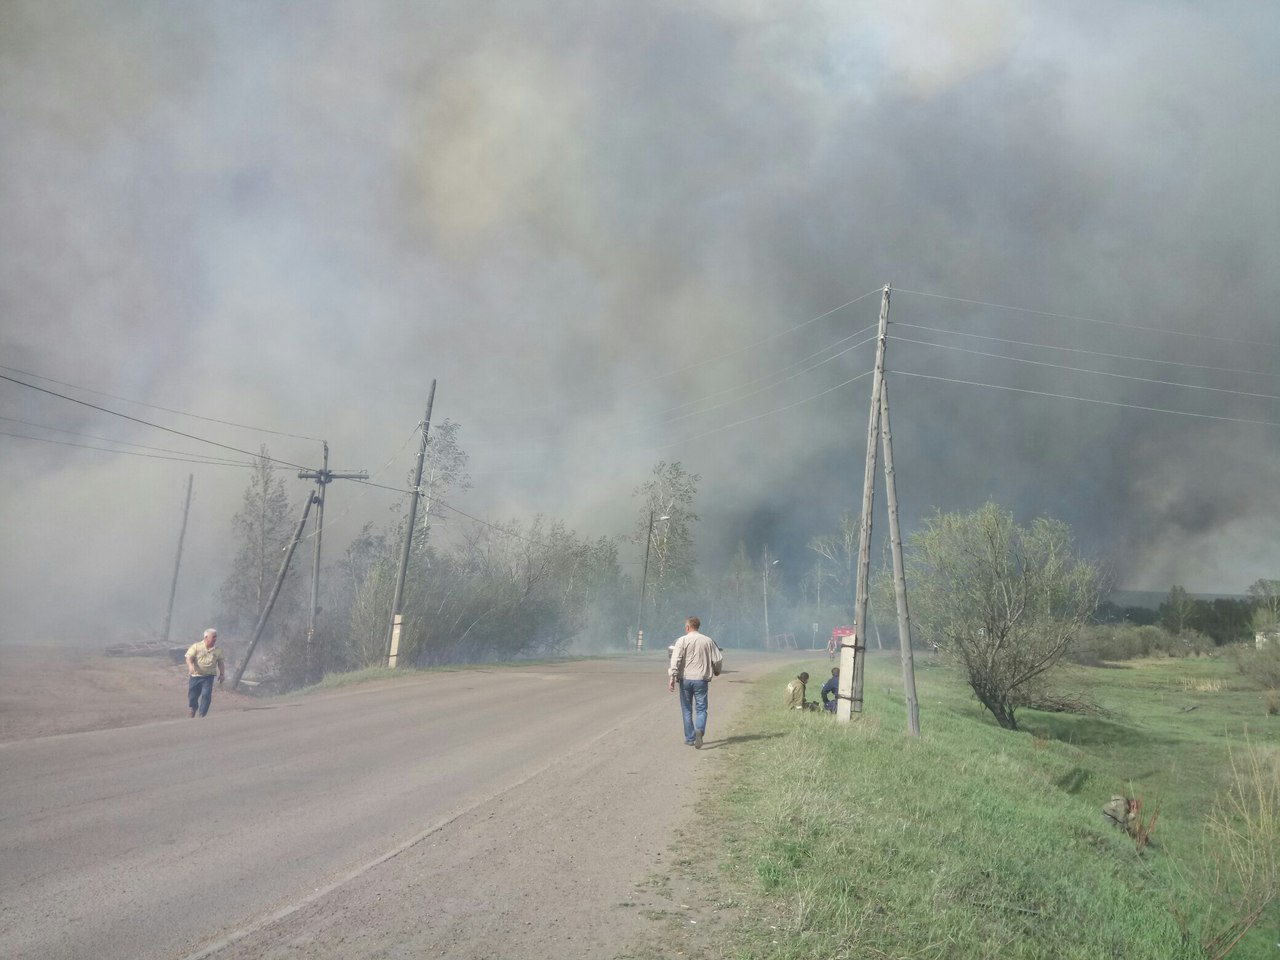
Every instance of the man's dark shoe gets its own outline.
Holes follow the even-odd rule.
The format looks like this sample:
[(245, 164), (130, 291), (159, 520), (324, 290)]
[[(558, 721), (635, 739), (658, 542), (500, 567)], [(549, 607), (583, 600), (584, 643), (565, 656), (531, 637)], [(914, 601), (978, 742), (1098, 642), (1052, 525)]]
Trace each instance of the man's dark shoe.
[(704, 733), (700, 730), (695, 732), (695, 737), (693, 745), (694, 745), (696, 749), (702, 749)]

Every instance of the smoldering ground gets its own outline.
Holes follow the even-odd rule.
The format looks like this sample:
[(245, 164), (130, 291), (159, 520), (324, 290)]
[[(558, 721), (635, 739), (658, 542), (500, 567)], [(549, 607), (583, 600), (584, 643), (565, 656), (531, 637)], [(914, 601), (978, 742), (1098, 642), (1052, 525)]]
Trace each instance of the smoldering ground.
[[(1278, 14), (1264, 5), (967, 3), (366, 3), (182, 5), (9, 2), (0, 14), (0, 296), (4, 366), (122, 397), (331, 442), (335, 469), (368, 469), (390, 485), (403, 484), (430, 378), (440, 379), (437, 414), (459, 421), (475, 485), (457, 504), (477, 516), (561, 516), (588, 534), (626, 534), (635, 524), (631, 492), (660, 457), (702, 474), (700, 554), (714, 564), (743, 540), (806, 564), (803, 544), (859, 502), (869, 383), (870, 343), (834, 359), (822, 351), (876, 322), (878, 295), (786, 332), (882, 285), (1108, 321), (1106, 325), (897, 292), (889, 369), (900, 494), (908, 527), (933, 509), (971, 509), (990, 497), (1025, 515), (1046, 512), (1070, 521), (1088, 551), (1109, 558), (1126, 587), (1237, 591), (1280, 565), (1273, 492), (1278, 449), (1275, 182)], [(55, 636), (155, 624), (165, 600), (186, 471), (198, 474), (178, 618), (188, 633), (204, 625), (232, 552), (228, 524), (246, 480), (243, 470), (91, 451), (4, 436), (0, 504), (5, 540), (2, 637)], [(120, 449), (82, 434), (233, 459), (237, 456), (5, 382), (0, 387), (5, 432)], [(315, 467), (319, 443), (200, 421), (24, 378), (185, 432)], [(366, 519), (386, 519), (393, 493), (331, 487), (326, 542), (338, 551)]]

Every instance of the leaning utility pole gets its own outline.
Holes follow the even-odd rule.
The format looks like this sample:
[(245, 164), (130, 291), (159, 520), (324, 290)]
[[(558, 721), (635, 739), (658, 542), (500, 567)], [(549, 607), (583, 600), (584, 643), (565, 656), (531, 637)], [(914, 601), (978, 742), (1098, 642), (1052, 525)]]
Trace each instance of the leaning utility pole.
[(315, 499), (317, 509), (311, 592), (306, 639), (306, 659), (307, 679), (310, 683), (318, 680), (318, 659), (314, 641), (316, 625), (319, 612), (319, 584), (325, 496), (325, 487), (335, 479), (349, 479), (364, 480), (369, 478), (366, 471), (339, 473), (328, 470), (329, 450), (327, 442), (323, 442), (323, 467), (318, 471), (299, 471), (298, 476), (302, 479), (314, 479), (317, 484)]
[(910, 625), (896, 489), (896, 480), (893, 462), (889, 407), (888, 382), (884, 379), (881, 386), (881, 429), (885, 463), (886, 499), (889, 516), (889, 529), (895, 591), (908, 730), (912, 736), (918, 737), (920, 733), (918, 704), (915, 682)]
[(166, 646), (170, 639), (171, 619), (175, 600), (178, 577), (189, 513), (194, 475), (189, 473), (183, 517), (180, 533), (170, 594), (163, 629), (163, 642)]
[(398, 658), (399, 634), (398, 627), (402, 626), (402, 605), (404, 588), (411, 551), (413, 533), (421, 490), (422, 477), (429, 436), (430, 423), (437, 381), (432, 379), (425, 415), (422, 424), (422, 437), (415, 470), (410, 506), (388, 630), (386, 652), (388, 666), (395, 666)]
[(311, 506), (317, 499), (314, 494), (308, 494), (302, 515), (297, 525), (293, 536), (288, 546), (272, 590), (256, 624), (249, 646), (232, 680), (232, 688), (236, 689), (252, 656), (281, 588), (293, 555), (301, 538)]
[(837, 709), (837, 719), (847, 723), (854, 712), (861, 713), (863, 702), (863, 671), (865, 655), (865, 639), (871, 539), (877, 452), (880, 424), (880, 414), (890, 294), (890, 285), (886, 284), (883, 290), (879, 322), (866, 455), (857, 578), (855, 593), (855, 615), (853, 645), (842, 644), (841, 649)]

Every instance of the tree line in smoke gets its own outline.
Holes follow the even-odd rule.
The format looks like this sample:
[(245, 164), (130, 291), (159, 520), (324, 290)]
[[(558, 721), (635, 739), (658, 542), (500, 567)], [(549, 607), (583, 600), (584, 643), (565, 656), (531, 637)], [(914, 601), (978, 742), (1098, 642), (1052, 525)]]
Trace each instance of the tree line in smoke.
[[(678, 462), (660, 461), (634, 490), (636, 524), (630, 537), (591, 537), (570, 529), (563, 521), (541, 516), (523, 522), (452, 519), (446, 498), (471, 486), (456, 424), (446, 420), (432, 434), (422, 486), (424, 504), (409, 558), (398, 663), (421, 667), (633, 649), (640, 628), (651, 638), (647, 647), (664, 646), (689, 611), (697, 611), (722, 644), (740, 648), (790, 644), (824, 647), (831, 628), (852, 623), (859, 519), (843, 512), (831, 533), (810, 540), (811, 565), (781, 573), (768, 546), (749, 550), (743, 542), (717, 570), (699, 564), (696, 547), (698, 477)], [(1098, 622), (1143, 626), (1143, 610), (1098, 603), (1106, 581), (1098, 567), (1078, 557), (1065, 524), (1045, 519), (1024, 528), (990, 503), (972, 514), (937, 514), (908, 539), (912, 616), (915, 646), (947, 654), (961, 664), (991, 664), (969, 680), (998, 721), (1011, 724), (1015, 709), (1042, 700), (1051, 668), (1064, 658), (1088, 660), (1124, 647), (1177, 655), (1241, 639), (1262, 621), (1276, 625), (1278, 582), (1259, 580), (1235, 606), (1193, 599), (1177, 586), (1157, 613), (1164, 639), (1099, 639)], [(284, 689), (319, 680), (325, 673), (386, 664), (391, 605), (406, 520), (398, 503), (384, 525), (367, 524), (324, 573), (317, 630), (307, 643), (308, 574), (301, 563), (290, 570), (268, 624), (256, 670)], [(220, 594), (224, 637), (245, 637), (257, 623), (296, 523), (284, 484), (263, 447), (232, 523), (238, 552)], [(882, 648), (896, 637), (887, 575), (872, 585), (868, 647)], [(1021, 606), (997, 616), (995, 600), (1021, 596)], [(1038, 576), (1039, 591), (1016, 592)], [(619, 551), (648, 558), (622, 562)], [(988, 647), (988, 638), (1000, 641), (998, 657)], [(875, 612), (883, 611), (885, 642)]]

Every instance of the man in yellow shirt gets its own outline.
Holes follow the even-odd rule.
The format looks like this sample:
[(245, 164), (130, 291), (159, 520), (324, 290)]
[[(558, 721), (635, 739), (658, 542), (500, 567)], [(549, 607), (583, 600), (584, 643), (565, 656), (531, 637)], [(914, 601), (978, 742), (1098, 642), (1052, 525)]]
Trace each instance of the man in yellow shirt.
[(210, 706), (215, 674), (220, 685), (224, 679), (224, 663), (223, 650), (216, 648), (217, 630), (210, 628), (204, 632), (203, 639), (188, 648), (185, 659), (189, 670), (189, 684), (188, 693), (190, 712), (190, 718), (206, 716)]

